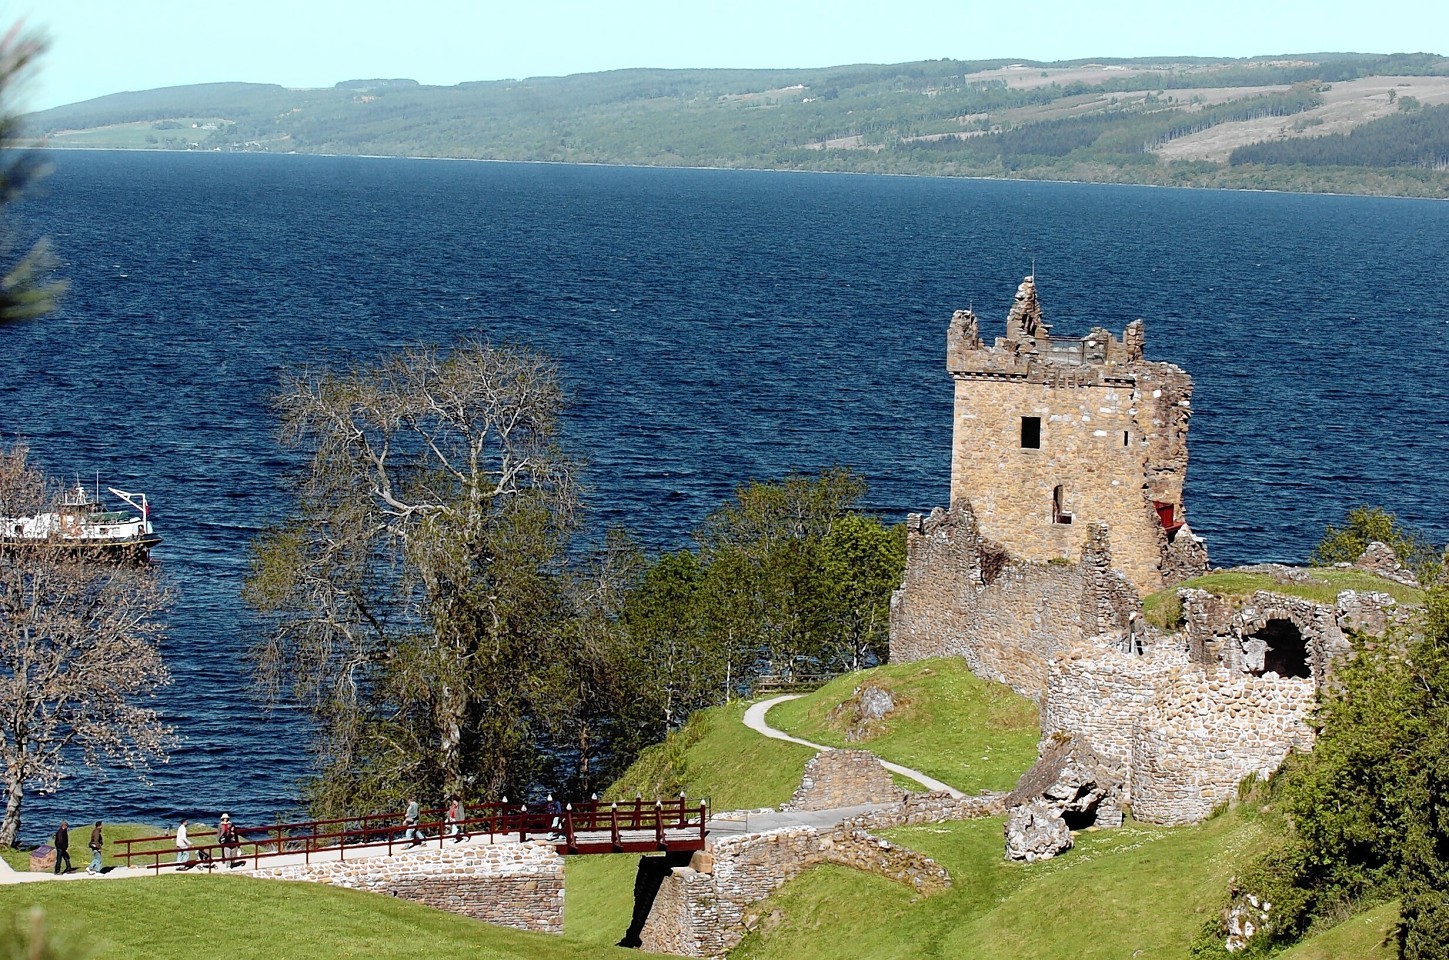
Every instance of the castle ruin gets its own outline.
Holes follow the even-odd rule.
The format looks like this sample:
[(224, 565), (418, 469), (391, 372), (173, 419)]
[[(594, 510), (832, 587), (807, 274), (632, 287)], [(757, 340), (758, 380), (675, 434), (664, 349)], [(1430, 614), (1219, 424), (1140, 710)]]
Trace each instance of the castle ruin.
[(1120, 339), (1098, 326), (1082, 337), (1054, 337), (1043, 315), (1033, 276), (1020, 283), (1007, 319), (1005, 335), (986, 347), (981, 340), (977, 318), (970, 310), (954, 313), (947, 337), (947, 368), (955, 382), (950, 502), (970, 501), (981, 534), (1019, 559), (1045, 561), (1076, 556), (1087, 541), (1092, 522), (1105, 523), (1112, 532), (1114, 565), (1144, 595), (1206, 568), (1206, 550), (1187, 526), (1183, 499), (1192, 380), (1179, 366), (1144, 359), (1145, 327), (1140, 319), (1128, 325)]
[[(947, 336), (947, 368), (956, 384), (949, 508), (908, 518), (906, 573), (891, 602), (890, 660), (898, 662), (959, 655), (977, 675), (1004, 683), (1041, 704), (1044, 751), (1070, 737), (1118, 772), (1120, 797), (1140, 820), (1161, 823), (1197, 823), (1232, 795), (1242, 778), (1275, 770), (1289, 751), (1312, 745), (1307, 718), (1335, 663), (1349, 653), (1353, 634), (1381, 633), (1397, 614), (1388, 595), (1345, 592), (1329, 605), (1268, 591), (1224, 599), (1200, 590), (1178, 590), (1183, 622), (1169, 632), (1150, 626), (1142, 616), (1142, 597), (1207, 571), (1207, 547), (1190, 531), (1183, 499), (1192, 380), (1179, 366), (1145, 359), (1143, 321), (1129, 323), (1120, 339), (1098, 326), (1076, 339), (1051, 335), (1032, 276), (1020, 283), (1003, 336), (986, 347), (972, 311), (955, 312)], [(1302, 572), (1274, 566), (1257, 571), (1286, 585)]]

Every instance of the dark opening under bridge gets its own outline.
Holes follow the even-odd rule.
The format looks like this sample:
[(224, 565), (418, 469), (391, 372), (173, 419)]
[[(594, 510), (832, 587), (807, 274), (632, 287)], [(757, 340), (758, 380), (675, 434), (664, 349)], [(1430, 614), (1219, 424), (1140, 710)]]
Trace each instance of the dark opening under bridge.
[(560, 855), (701, 851), (705, 846), (708, 800), (690, 801), (683, 796), (667, 800), (636, 799), (620, 803), (589, 800), (564, 804), (556, 814), (543, 805), (492, 803), (469, 807), (467, 818), (455, 824), (445, 819), (443, 809), (422, 810), (417, 828), (422, 841), (411, 840), (402, 814), (394, 813), (238, 827), (235, 842), (217, 843), (215, 830), (190, 833), (192, 862), (179, 863), (173, 834), (116, 841), (125, 850), (118, 855), (130, 866), (150, 870), (212, 868), (220, 864), (257, 867), (282, 856), (310, 864), (314, 858), (334, 860), (384, 855), (425, 845), (436, 848), (460, 839), (487, 838), (487, 843), (539, 840), (552, 843)]

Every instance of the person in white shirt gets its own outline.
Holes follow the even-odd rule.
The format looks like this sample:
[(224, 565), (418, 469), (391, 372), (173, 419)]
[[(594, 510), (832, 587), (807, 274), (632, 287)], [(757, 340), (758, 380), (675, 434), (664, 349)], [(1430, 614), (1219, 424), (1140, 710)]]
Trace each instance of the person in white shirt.
[(186, 819), (182, 818), (177, 829), (176, 836), (177, 857), (175, 862), (179, 865), (190, 863), (189, 839), (187, 834)]

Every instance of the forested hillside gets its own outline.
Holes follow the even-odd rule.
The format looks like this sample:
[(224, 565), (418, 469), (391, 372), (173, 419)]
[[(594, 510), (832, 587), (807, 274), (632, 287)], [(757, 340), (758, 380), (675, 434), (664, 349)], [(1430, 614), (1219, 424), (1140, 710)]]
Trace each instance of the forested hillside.
[(267, 84), (220, 83), (114, 95), (30, 115), (29, 130), (49, 146), (301, 152), (988, 176), (1449, 196), (1449, 121), (1449, 59), (1431, 54), (1313, 54), (1253, 60), (941, 61), (786, 70), (625, 70), (573, 76), (426, 86), (407, 80), (349, 80), (327, 89), (294, 90)]

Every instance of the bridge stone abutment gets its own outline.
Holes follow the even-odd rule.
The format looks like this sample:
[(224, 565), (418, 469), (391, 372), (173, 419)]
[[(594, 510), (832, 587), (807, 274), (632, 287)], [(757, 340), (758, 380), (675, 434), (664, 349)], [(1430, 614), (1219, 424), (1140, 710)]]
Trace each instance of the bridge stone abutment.
[(564, 858), (557, 853), (553, 844), (540, 842), (483, 844), (474, 843), (419, 848), (386, 856), (368, 856), (346, 861), (332, 860), (235, 870), (239, 874), (275, 879), (318, 882), (393, 896), (498, 925), (537, 932), (563, 933)]
[(834, 863), (885, 876), (927, 895), (951, 886), (946, 870), (924, 855), (881, 839), (849, 823), (823, 830), (805, 825), (725, 839), (694, 855), (688, 866), (674, 866), (662, 877), (639, 937), (643, 950), (692, 957), (720, 957), (740, 942), (748, 927), (748, 908), (812, 865)]

